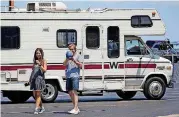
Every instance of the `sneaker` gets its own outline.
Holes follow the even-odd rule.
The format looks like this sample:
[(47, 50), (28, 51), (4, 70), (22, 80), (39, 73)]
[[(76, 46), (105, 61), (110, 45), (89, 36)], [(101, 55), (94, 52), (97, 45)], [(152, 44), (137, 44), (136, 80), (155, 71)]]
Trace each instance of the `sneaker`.
[(69, 110), (68, 113), (72, 114), (75, 110), (73, 108), (70, 112)]
[(38, 113), (43, 113), (45, 110), (46, 109), (42, 106), (40, 109), (40, 112)]
[(78, 110), (73, 109), (70, 111), (68, 111), (68, 113), (72, 114), (76, 114), (75, 115), (79, 113), (80, 112), (79, 108)]
[(34, 114), (39, 114), (40, 110), (40, 108), (35, 108)]

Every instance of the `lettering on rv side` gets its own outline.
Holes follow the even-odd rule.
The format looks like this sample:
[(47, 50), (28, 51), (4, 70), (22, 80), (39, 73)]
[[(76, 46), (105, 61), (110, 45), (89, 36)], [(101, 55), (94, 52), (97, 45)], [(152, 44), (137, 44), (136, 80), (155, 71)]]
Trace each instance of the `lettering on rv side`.
[(110, 62), (110, 68), (113, 69), (115, 68), (116, 70), (118, 67), (118, 62)]

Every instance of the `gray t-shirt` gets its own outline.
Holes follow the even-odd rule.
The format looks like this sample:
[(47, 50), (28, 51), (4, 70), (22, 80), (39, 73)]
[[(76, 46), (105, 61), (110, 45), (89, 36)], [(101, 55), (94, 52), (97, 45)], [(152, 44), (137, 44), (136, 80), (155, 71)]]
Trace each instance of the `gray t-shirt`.
[[(71, 78), (75, 77), (79, 78), (80, 74), (80, 68), (77, 66), (79, 65), (77, 65), (71, 60), (70, 59), (67, 63), (67, 66), (65, 71), (66, 75), (66, 78)], [(75, 53), (74, 57), (73, 55), (74, 60), (81, 62), (81, 58), (80, 54), (76, 53)]]

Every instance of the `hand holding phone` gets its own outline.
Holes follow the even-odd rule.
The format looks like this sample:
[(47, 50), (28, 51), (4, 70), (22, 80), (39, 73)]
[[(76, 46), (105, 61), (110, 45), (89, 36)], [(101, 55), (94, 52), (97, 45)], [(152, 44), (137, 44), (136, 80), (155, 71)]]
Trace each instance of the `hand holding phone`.
[(36, 60), (36, 64), (40, 65), (40, 64), (39, 60)]

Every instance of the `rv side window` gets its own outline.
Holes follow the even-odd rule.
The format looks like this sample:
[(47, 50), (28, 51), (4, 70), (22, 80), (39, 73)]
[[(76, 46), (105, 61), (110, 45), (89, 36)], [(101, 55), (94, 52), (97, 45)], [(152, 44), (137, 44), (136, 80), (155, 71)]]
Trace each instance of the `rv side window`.
[(140, 41), (136, 39), (132, 39), (134, 40), (126, 40), (125, 47), (126, 45), (126, 54), (129, 55), (148, 55), (149, 53), (145, 47), (141, 42), (142, 41)]
[(131, 26), (135, 28), (148, 27), (152, 27), (153, 25), (152, 21), (150, 17), (146, 15), (142, 16), (132, 16), (131, 19)]
[(86, 29), (86, 47), (89, 49), (94, 49), (99, 48), (100, 40), (100, 34), (99, 27), (95, 26), (88, 26)]
[(2, 26), (1, 29), (1, 49), (19, 49), (20, 47), (20, 28), (16, 26)]
[(57, 30), (57, 46), (60, 48), (67, 48), (69, 44), (74, 43), (76, 46), (77, 42), (77, 34), (76, 30), (63, 30), (59, 29), (61, 30)]
[(115, 26), (110, 26), (109, 28), (108, 26), (107, 33), (107, 42), (108, 46), (107, 44), (108, 48), (108, 57), (111, 58), (118, 58), (119, 56), (119, 27)]

